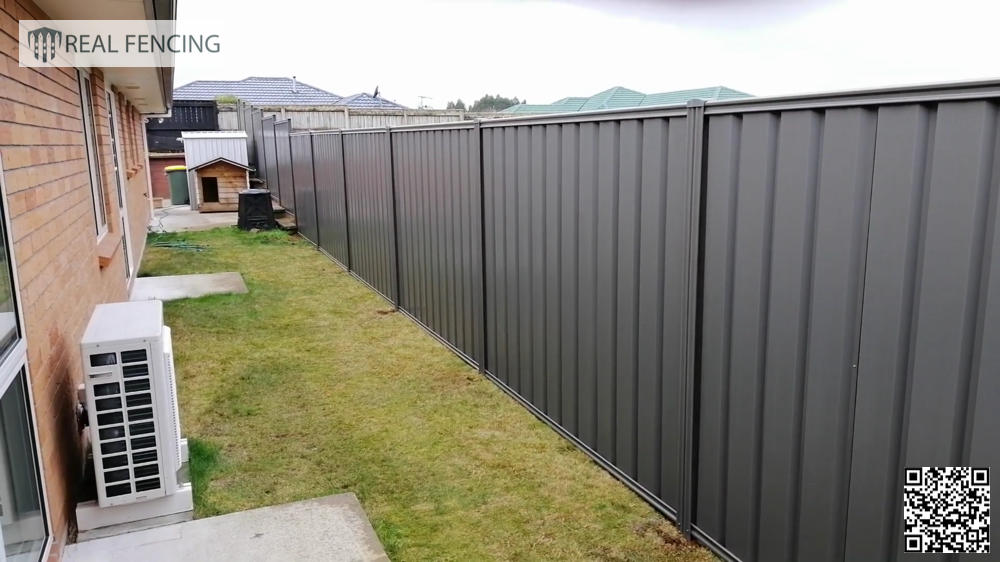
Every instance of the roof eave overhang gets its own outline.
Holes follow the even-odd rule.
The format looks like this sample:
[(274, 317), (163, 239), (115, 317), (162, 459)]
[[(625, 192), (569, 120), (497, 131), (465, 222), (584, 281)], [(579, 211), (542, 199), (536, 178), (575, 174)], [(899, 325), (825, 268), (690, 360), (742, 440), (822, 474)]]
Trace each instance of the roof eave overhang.
[[(136, 19), (160, 20), (173, 22), (176, 18), (176, 0), (93, 0), (85, 2), (78, 0), (35, 0), (35, 4), (42, 10), (48, 19), (82, 19), (103, 20)], [(106, 83), (113, 86), (143, 114), (153, 116), (168, 115), (171, 108), (174, 70), (170, 59), (170, 66), (158, 67), (109, 67), (101, 68)], [(174, 31), (172, 23), (170, 31)]]

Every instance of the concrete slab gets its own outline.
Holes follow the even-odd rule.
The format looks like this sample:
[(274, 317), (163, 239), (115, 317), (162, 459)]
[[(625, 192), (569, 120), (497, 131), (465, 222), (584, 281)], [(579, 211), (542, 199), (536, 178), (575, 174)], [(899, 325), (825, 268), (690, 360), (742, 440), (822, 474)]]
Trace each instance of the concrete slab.
[(357, 498), (352, 494), (340, 494), (316, 499), (263, 508), (192, 521), (69, 545), (64, 549), (63, 560), (67, 562), (104, 562), (110, 560), (140, 560), (144, 562), (172, 562), (180, 560), (210, 560), (218, 562), (281, 561), (389, 561)]
[(175, 205), (154, 210), (149, 227), (152, 232), (176, 232), (206, 230), (220, 227), (237, 225), (238, 213), (234, 212), (202, 213), (192, 210), (189, 205)]
[(226, 272), (222, 273), (180, 275), (149, 277), (139, 277), (134, 280), (130, 301), (151, 300), (160, 300), (165, 301), (219, 294), (248, 293), (247, 288), (240, 273), (236, 272)]

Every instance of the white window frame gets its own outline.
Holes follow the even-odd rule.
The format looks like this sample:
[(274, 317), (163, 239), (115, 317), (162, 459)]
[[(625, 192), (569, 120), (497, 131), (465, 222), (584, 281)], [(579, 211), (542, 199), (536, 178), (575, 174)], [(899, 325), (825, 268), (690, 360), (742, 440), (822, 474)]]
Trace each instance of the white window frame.
[(78, 72), (78, 81), (84, 140), (89, 171), (97, 239), (101, 239), (108, 231), (108, 219), (99, 149), (95, 120), (96, 116), (93, 91), (93, 84), (91, 75), (87, 70), (80, 68)]
[(109, 139), (111, 146), (115, 177), (115, 197), (119, 210), (119, 218), (122, 229), (122, 241), (126, 274), (126, 279), (130, 284), (135, 275), (134, 249), (131, 244), (130, 235), (130, 225), (128, 213), (128, 184), (125, 172), (126, 158), (124, 143), (125, 132), (121, 114), (117, 106), (118, 96), (110, 86), (106, 83), (105, 92), (105, 100), (108, 105), (107, 111), (108, 113)]
[[(14, 346), (0, 358), (0, 396), (4, 395), (15, 380), (24, 372), (29, 421), (33, 434), (34, 451), (41, 495), (42, 513), (46, 535), (41, 554), (40, 560), (44, 561), (49, 558), (53, 542), (53, 532), (49, 508), (50, 504), (48, 496), (44, 464), (39, 444), (39, 436), (31, 378), (27, 362), (27, 348), (21, 296), (19, 286), (18, 274), (11, 234), (11, 224), (2, 157), (0, 157), (0, 206), (3, 218), (0, 228), (4, 228), (3, 237), (8, 256), (17, 323), (18, 339)], [(0, 560), (6, 560), (2, 540), (0, 540)]]

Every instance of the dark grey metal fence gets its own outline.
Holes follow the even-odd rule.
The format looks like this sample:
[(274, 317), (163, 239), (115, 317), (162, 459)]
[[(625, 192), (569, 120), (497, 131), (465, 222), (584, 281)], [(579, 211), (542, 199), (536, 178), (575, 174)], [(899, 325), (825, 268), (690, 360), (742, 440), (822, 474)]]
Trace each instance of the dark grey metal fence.
[(481, 197), (479, 187), (479, 131), (469, 123), (456, 128), (396, 132), (392, 134), (399, 247), (400, 289), (399, 306), (426, 326), (472, 363), (478, 364), (482, 357), (483, 317)]
[(297, 133), (290, 136), (291, 152), (291, 163), (296, 206), (295, 213), (298, 231), (306, 239), (318, 245), (319, 241), (318, 225), (316, 211), (316, 189), (314, 181), (314, 166), (312, 149), (312, 136), (307, 133)]
[(240, 125), (247, 134), (247, 144), (249, 165), (254, 168), (258, 166), (256, 159), (257, 128), (254, 119), (252, 106), (244, 102), (240, 101), (238, 104), (238, 112)]
[(279, 202), (281, 206), (293, 213), (295, 212), (295, 194), (294, 179), (292, 173), (291, 144), (290, 140), (291, 123), (288, 119), (281, 121), (276, 121), (274, 125), (276, 148), (277, 170), (279, 193)]
[(682, 353), (688, 290), (684, 282), (691, 203), (687, 175), (687, 116), (684, 109), (645, 119), (614, 118), (601, 121), (546, 122), (530, 125), (506, 124), (483, 126), (488, 366), (489, 371), (610, 464), (674, 512), (678, 506), (681, 469)]
[(397, 302), (397, 274), (395, 212), (390, 145), (390, 136), (387, 129), (343, 134), (347, 214), (349, 218), (351, 268), (359, 277), (392, 302)]
[[(258, 160), (263, 162), (264, 177), (266, 187), (270, 190), (272, 199), (276, 201), (280, 199), (280, 189), (278, 173), (277, 148), (275, 136), (275, 121), (274, 116), (260, 119), (262, 134), (262, 145), (258, 152)], [(258, 117), (260, 113), (258, 109)]]
[(902, 470), (908, 466), (1000, 466), (1000, 83), (992, 82), (700, 104), (660, 108), (311, 135), (316, 228), (305, 219), (302, 233), (407, 313), (689, 533), (724, 557), (747, 560), (902, 559)]
[(318, 226), (318, 244), (325, 253), (345, 267), (350, 269), (349, 237), (345, 182), (345, 169), (343, 159), (343, 136), (339, 133), (314, 133), (312, 137), (313, 141), (313, 157), (316, 188), (316, 207)]

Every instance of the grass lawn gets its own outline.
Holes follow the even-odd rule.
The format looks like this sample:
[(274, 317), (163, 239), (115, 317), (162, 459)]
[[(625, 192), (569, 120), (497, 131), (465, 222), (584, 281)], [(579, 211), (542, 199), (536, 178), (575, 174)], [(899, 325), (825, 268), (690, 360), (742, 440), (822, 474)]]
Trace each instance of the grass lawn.
[(203, 251), (148, 246), (142, 275), (240, 271), (250, 289), (249, 294), (215, 296), (166, 303), (166, 318), (173, 331), (184, 435), (191, 439), (191, 468), (195, 483), (196, 515), (202, 517), (344, 492), (356, 492), (389, 555), (395, 560), (569, 559), (632, 560), (712, 560), (709, 552), (684, 540), (673, 526), (582, 454), (366, 287), (300, 239), (278, 232), (247, 234), (230, 228), (210, 231), (150, 237), (150, 241), (181, 240), (208, 247)]

